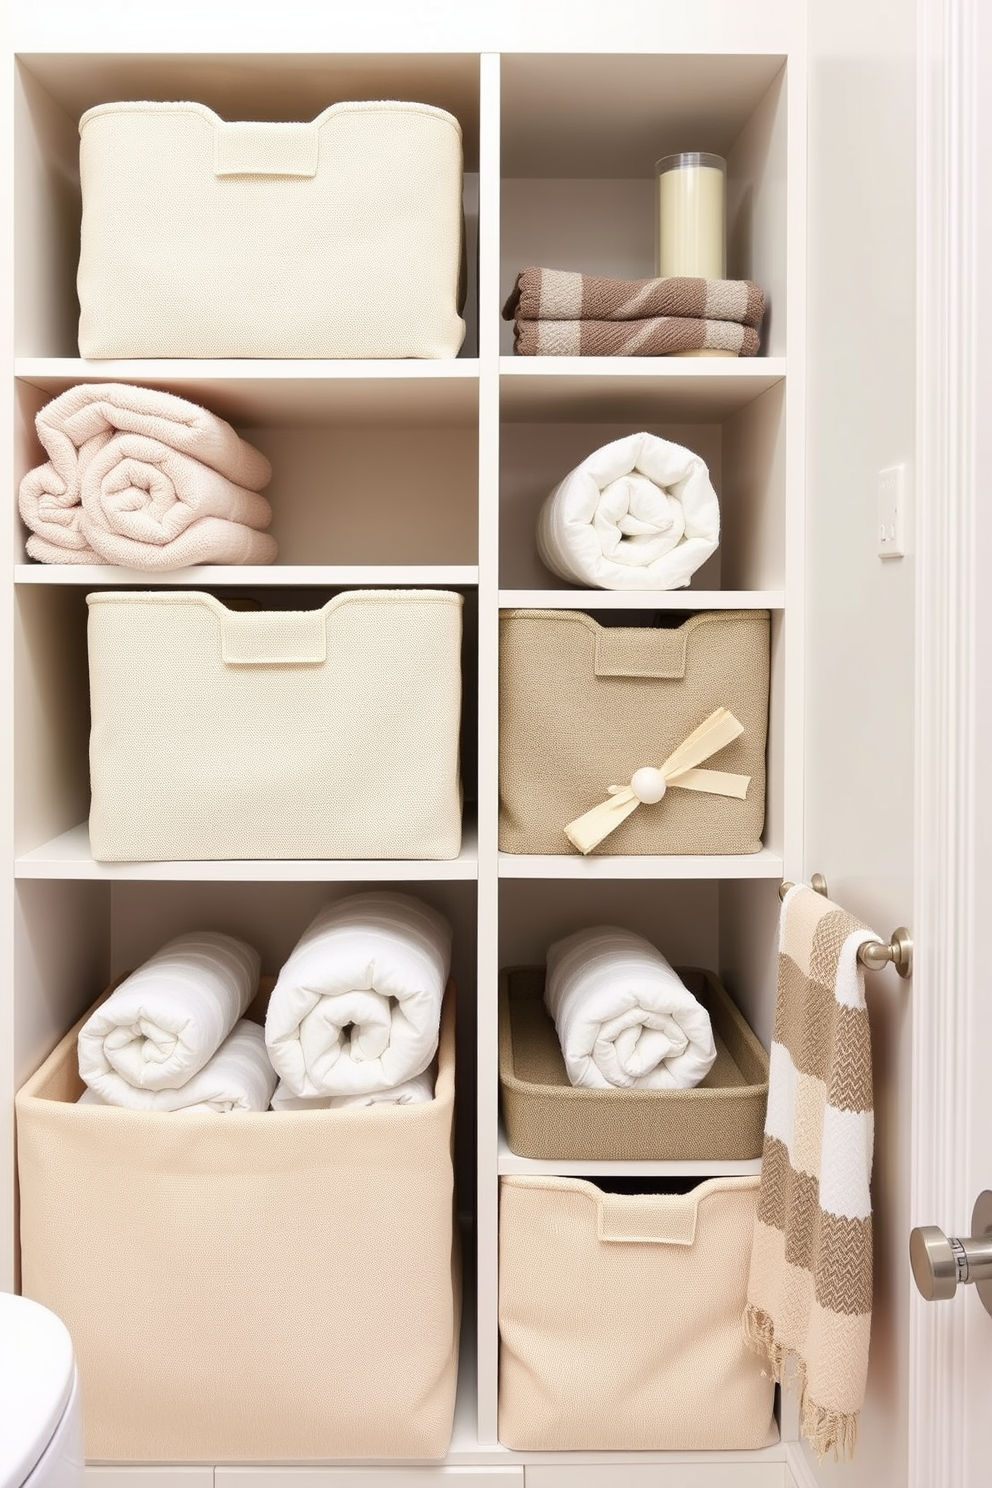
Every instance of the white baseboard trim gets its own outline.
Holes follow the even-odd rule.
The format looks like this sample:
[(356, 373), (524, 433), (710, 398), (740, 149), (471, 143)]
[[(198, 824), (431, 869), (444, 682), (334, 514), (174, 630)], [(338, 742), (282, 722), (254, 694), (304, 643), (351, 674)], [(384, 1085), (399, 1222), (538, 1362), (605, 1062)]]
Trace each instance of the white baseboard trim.
[(812, 1470), (803, 1452), (799, 1442), (789, 1442), (786, 1449), (787, 1483), (786, 1488), (819, 1488)]

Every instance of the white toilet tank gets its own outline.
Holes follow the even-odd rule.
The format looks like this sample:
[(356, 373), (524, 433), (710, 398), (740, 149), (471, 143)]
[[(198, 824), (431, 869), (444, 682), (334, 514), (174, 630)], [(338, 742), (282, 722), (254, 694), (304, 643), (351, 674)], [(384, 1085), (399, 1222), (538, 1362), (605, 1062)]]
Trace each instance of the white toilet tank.
[(13, 1294), (0, 1292), (0, 1488), (83, 1488), (84, 1470), (81, 1407), (75, 1360), (70, 1335), (61, 1320), (40, 1304)]

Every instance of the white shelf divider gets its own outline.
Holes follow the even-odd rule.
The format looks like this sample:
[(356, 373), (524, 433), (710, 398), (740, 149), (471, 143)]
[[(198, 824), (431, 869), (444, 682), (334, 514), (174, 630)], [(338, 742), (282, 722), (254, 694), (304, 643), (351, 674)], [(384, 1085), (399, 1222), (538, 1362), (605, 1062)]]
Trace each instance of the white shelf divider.
[(108, 565), (41, 564), (22, 563), (15, 566), (15, 584), (102, 586), (139, 585), (143, 588), (170, 587), (199, 589), (216, 586), (318, 587), (453, 586), (476, 586), (479, 571), (475, 565), (310, 565), (260, 566), (206, 565), (157, 573)]
[(19, 879), (64, 879), (109, 880), (304, 882), (474, 880), (478, 873), (478, 852), (475, 825), (465, 825), (461, 852), (457, 859), (439, 860), (317, 860), (215, 860), (106, 863), (96, 861), (91, 855), (87, 823), (82, 823), (46, 843), (15, 858), (15, 877)]
[(780, 854), (763, 847), (758, 853), (743, 855), (681, 855), (661, 856), (555, 855), (499, 854), (498, 869), (500, 879), (606, 879), (617, 880), (634, 879), (661, 880), (782, 879), (783, 860)]
[(748, 609), (779, 610), (784, 608), (784, 592), (780, 590), (696, 590), (685, 588), (673, 591), (610, 591), (583, 589), (499, 590), (500, 609), (517, 608), (635, 609), (658, 610), (725, 610)]

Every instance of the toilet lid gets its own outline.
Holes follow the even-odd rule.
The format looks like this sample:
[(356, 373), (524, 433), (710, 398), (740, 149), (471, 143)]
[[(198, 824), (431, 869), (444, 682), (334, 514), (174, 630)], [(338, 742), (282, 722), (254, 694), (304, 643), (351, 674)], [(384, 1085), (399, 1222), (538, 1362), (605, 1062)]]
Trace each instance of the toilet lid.
[(20, 1488), (52, 1439), (71, 1397), (75, 1368), (74, 1354), (69, 1333), (59, 1318), (39, 1304), (16, 1295), (0, 1292), (0, 1488)]

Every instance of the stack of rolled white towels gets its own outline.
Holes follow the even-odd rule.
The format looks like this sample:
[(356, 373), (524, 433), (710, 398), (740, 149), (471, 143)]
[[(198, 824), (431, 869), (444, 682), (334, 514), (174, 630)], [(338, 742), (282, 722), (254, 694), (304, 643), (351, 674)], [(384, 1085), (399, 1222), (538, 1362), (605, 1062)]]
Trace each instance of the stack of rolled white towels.
[(416, 896), (390, 891), (369, 891), (350, 895), (319, 912), (298, 942), (278, 976), (267, 1010), (265, 1036), (271, 1061), (280, 1078), (272, 1103), (274, 1110), (335, 1108), (384, 1102), (410, 1104), (433, 1100), (442, 1001), (450, 969), (452, 934), (448, 920)]
[(695, 572), (717, 549), (720, 533), (720, 505), (704, 460), (687, 448), (642, 430), (595, 449), (554, 487), (540, 509), (536, 534), (539, 557), (548, 569), (570, 583), (609, 590), (671, 590), (688, 586)]
[(260, 954), (246, 942), (219, 932), (197, 931), (175, 937), (120, 983), (92, 1013), (78, 1036), (79, 1073), (86, 1087), (82, 1101), (149, 1111), (262, 1111), (268, 1108), (277, 1081), (266, 1051), (262, 1027), (242, 1016), (259, 989)]
[(661, 953), (647, 938), (615, 925), (602, 925), (579, 931), (554, 943), (548, 950), (544, 1001), (556, 1028), (570, 1085), (595, 1089), (617, 1088), (658, 1090), (695, 1087), (706, 1075), (717, 1058), (710, 1016)]
[(86, 1087), (81, 1102), (156, 1111), (286, 1111), (425, 1102), (433, 1100), (442, 1003), (450, 969), (453, 932), (445, 917), (413, 895), (370, 891), (349, 895), (319, 911), (279, 972), (268, 1003), (264, 1026), (243, 1016), (259, 988), (260, 954), (248, 943), (220, 932), (199, 931), (177, 936), (124, 979), (90, 1015), (78, 1036), (79, 1073)]

